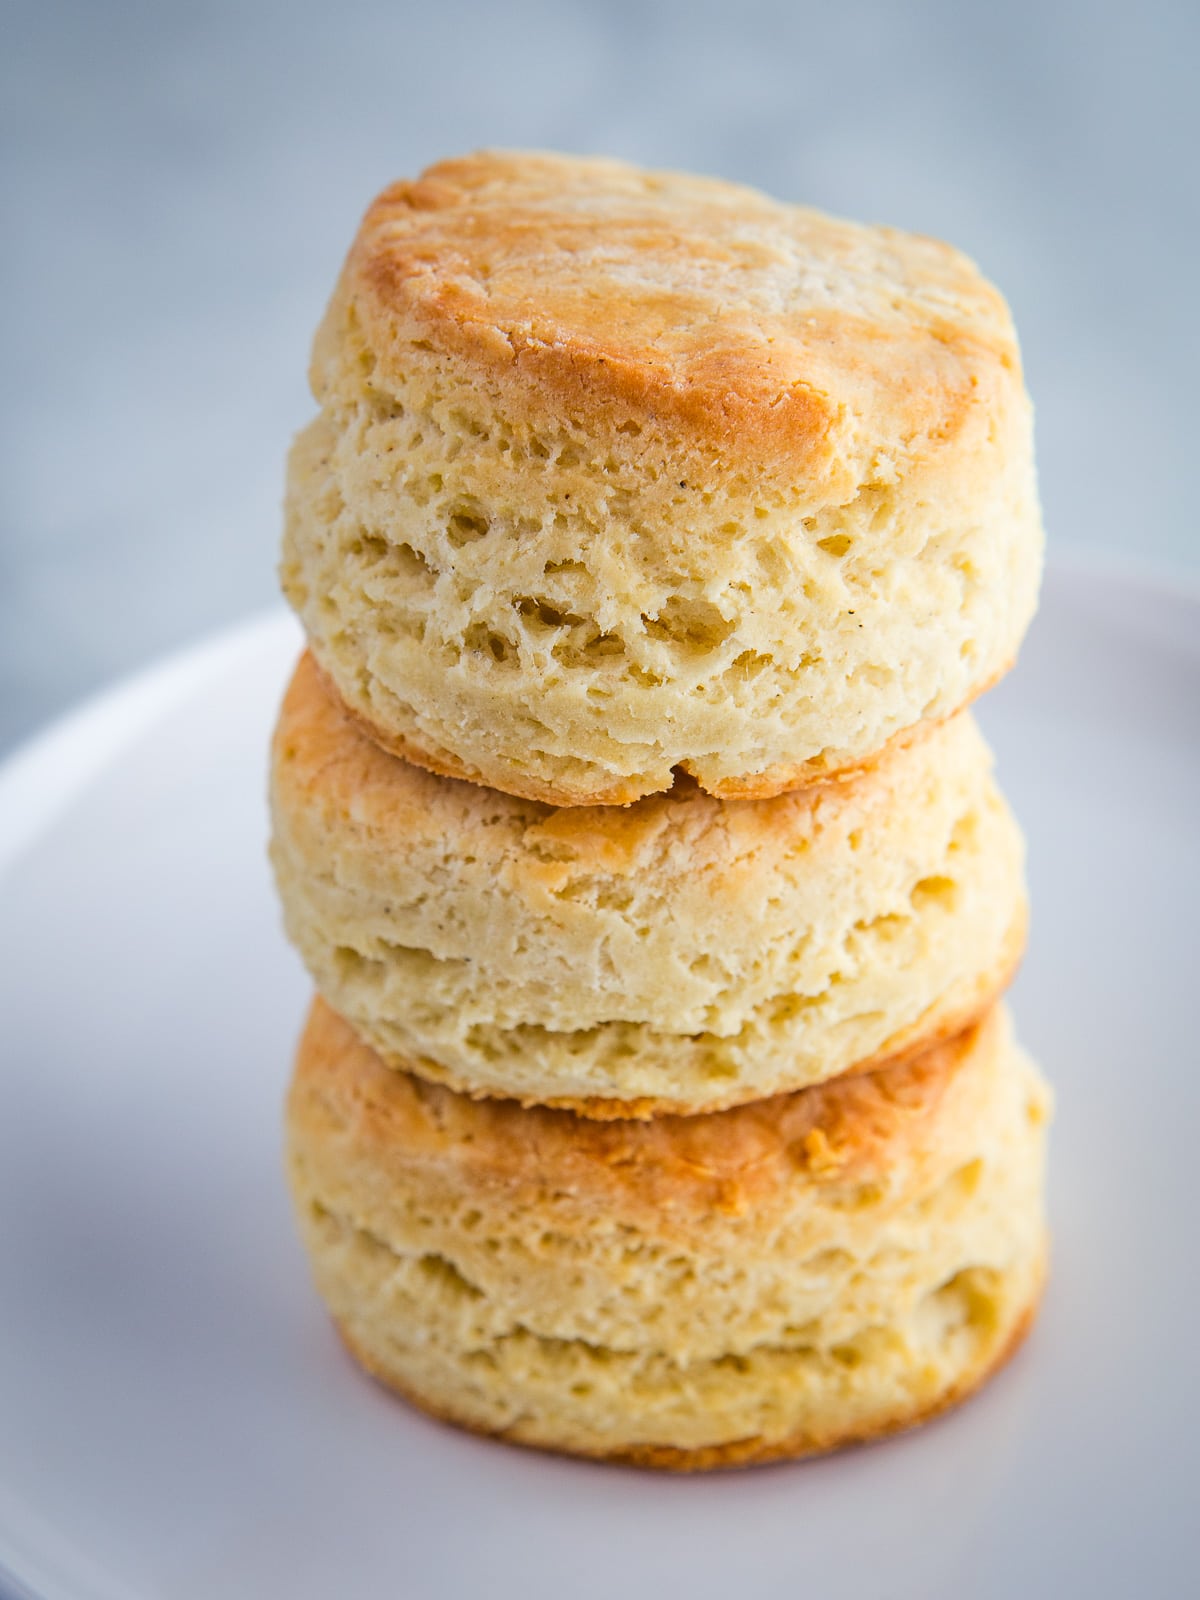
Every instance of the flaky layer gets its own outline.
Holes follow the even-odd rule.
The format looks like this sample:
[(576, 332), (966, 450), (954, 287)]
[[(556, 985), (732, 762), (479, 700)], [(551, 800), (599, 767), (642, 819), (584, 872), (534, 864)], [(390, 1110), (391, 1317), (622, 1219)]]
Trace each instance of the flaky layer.
[(297, 440), (290, 467), (282, 582), (345, 703), (410, 759), (511, 792), (562, 804), (621, 803), (670, 788), (679, 767), (714, 794), (767, 795), (863, 762), (906, 728), (956, 712), (1010, 663), (1034, 606), (1042, 550), (1028, 410), (1008, 309), (967, 260), (936, 242), (840, 222), (742, 189), (599, 162), (488, 155), (440, 166), (415, 185), (395, 185), (369, 210), (316, 343), (312, 377), (322, 414)]
[(474, 1102), (385, 1069), (339, 1020), (318, 1004), (300, 1053), (289, 1105), (289, 1174), (319, 1288), (351, 1346), (369, 1368), (443, 1416), (531, 1444), (675, 1466), (810, 1451), (906, 1424), (970, 1388), (1004, 1355), (1035, 1301), (1043, 1264), (1042, 1167), (1047, 1098), (1035, 1071), (1015, 1049), (1000, 1015), (913, 1065), (708, 1117), (612, 1125), (494, 1102)]
[(307, 658), (299, 666), (281, 712), (272, 754), (273, 856), (288, 929), (324, 995), (384, 1057), (466, 1091), (578, 1106), (595, 1115), (710, 1109), (818, 1081), (961, 1028), (994, 998), (1019, 958), (1025, 932), (1021, 838), (990, 777), (990, 755), (969, 716), (937, 728), (853, 781), (757, 802), (718, 802), (689, 785), (627, 808), (553, 809), (429, 774), (384, 754), (340, 712)]

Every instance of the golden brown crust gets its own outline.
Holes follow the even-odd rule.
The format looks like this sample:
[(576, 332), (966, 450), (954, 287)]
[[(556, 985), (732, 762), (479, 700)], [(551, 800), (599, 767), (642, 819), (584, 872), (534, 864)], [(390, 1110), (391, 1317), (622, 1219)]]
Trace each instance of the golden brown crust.
[[(767, 800), (836, 783), (851, 782), (870, 775), (889, 758), (970, 707), (1004, 677), (1014, 664), (1011, 657), (999, 670), (980, 683), (949, 713), (900, 730), (869, 756), (832, 766), (824, 757), (793, 765), (777, 765), (768, 770), (710, 784), (705, 791), (720, 799)], [(320, 692), (335, 702), (349, 721), (383, 752), (440, 777), (455, 779), (490, 788), (500, 788), (493, 778), (442, 749), (432, 752), (408, 737), (391, 734), (347, 702), (309, 649), (296, 675), (308, 681), (310, 674), (320, 680)], [(506, 769), (503, 792), (558, 809), (630, 806), (648, 797), (641, 779), (633, 779), (586, 794), (559, 789), (528, 774), (515, 775)], [(677, 772), (676, 782), (693, 782), (705, 788), (684, 763)], [(305, 682), (302, 691), (307, 695), (317, 692)]]
[(363, 221), (336, 298), (340, 312), (360, 321), (380, 369), (401, 371), (411, 350), (436, 351), (509, 387), (513, 412), (558, 411), (622, 421), (647, 418), (715, 453), (734, 440), (747, 465), (822, 484), (830, 497), (854, 492), (868, 454), (891, 442), (913, 459), (936, 454), (1019, 382), (1019, 359), (1005, 303), (965, 257), (942, 243), (888, 229), (856, 226), (719, 181), (638, 170), (618, 162), (510, 152), (483, 152), (434, 165), (415, 181), (395, 183), (376, 199)]
[(683, 1473), (735, 1469), (814, 1457), (854, 1446), (876, 1442), (921, 1426), (971, 1398), (1013, 1359), (1030, 1333), (1040, 1306), (1047, 1271), (1044, 1260), (1030, 1302), (996, 1355), (970, 1371), (931, 1404), (902, 1409), (863, 1428), (817, 1434), (810, 1427), (779, 1441), (756, 1436), (697, 1449), (647, 1445), (611, 1453), (577, 1450), (534, 1443), (504, 1431), (490, 1431), (443, 1408), (436, 1407), (374, 1360), (335, 1318), (336, 1331), (354, 1361), (386, 1390), (435, 1420), (498, 1441), (557, 1454), (581, 1456), (635, 1468)]
[(477, 1180), (536, 1190), (550, 1182), (580, 1194), (593, 1194), (598, 1202), (740, 1214), (795, 1186), (798, 1178), (866, 1181), (874, 1168), (891, 1169), (905, 1149), (920, 1139), (960, 1070), (980, 1051), (999, 1047), (1005, 1023), (996, 1009), (957, 1036), (868, 1074), (848, 1074), (819, 1085), (702, 1116), (665, 1115), (649, 1121), (588, 1119), (567, 1111), (497, 1099), (471, 1099), (385, 1065), (320, 998), (315, 999), (301, 1040), (291, 1094), (291, 1119), (317, 1137), (351, 1129), (356, 1140), (378, 1152), (379, 1161), (402, 1160), (406, 1165), (448, 1162), (471, 1172)]

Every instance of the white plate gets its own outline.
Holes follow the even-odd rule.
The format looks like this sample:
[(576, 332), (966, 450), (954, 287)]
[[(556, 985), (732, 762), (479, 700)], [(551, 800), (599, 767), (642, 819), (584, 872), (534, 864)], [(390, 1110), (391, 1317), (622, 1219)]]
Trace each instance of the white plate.
[(1035, 916), (1032, 947), (1014, 997), (1021, 1031), (1057, 1084), (1060, 1108), (1052, 1146), (1053, 1280), (1042, 1317), (1024, 1353), (971, 1405), (912, 1436), (817, 1462), (680, 1480), (544, 1457), (473, 1439), (419, 1417), (362, 1378), (341, 1352), (309, 1287), (279, 1178), (280, 1102), (308, 987), (281, 937), (264, 859), (264, 762), (269, 725), (297, 640), (290, 621), (273, 617), (154, 673), (73, 718), (0, 773), (0, 1054), (0, 1563), (12, 1591), (55, 1600), (435, 1600), (612, 1596), (972, 1597), (1179, 1595), (1196, 1582), (1194, 1508), (1200, 1440), (1197, 1190), (1200, 1066), (1194, 1019), (1200, 982), (1200, 602), (1166, 589), (1065, 569), (1053, 573), (1019, 671), (983, 707), (1007, 788), (1029, 832)]

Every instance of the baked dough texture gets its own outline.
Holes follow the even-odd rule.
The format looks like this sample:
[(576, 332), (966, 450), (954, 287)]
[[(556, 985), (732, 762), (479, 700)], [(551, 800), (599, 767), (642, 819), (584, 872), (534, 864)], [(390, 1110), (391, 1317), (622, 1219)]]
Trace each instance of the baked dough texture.
[(282, 581), (324, 672), (381, 743), (432, 770), (556, 804), (622, 803), (671, 788), (680, 769), (711, 794), (762, 798), (864, 763), (907, 730), (958, 711), (1010, 665), (1035, 605), (1042, 549), (1028, 401), (1006, 302), (963, 255), (932, 239), (842, 221), (727, 183), (639, 169), (612, 161), (491, 152), (445, 162), (386, 190), (367, 212), (316, 340), (310, 377), (321, 413), (296, 441), (290, 461)]
[(344, 1022), (318, 1000), (301, 1044), (288, 1106), (288, 1169), (299, 1223), (319, 1289), (348, 1345), (370, 1372), (436, 1415), (525, 1444), (684, 1470), (806, 1454), (908, 1426), (970, 1392), (1005, 1357), (1031, 1319), (1044, 1273), (1043, 1162), (1048, 1093), (997, 1009), (975, 1028), (899, 1066), (704, 1117), (602, 1123), (501, 1101), (477, 1101), (384, 1066)]
[(937, 726), (853, 780), (808, 788), (764, 801), (717, 801), (690, 783), (627, 807), (555, 808), (431, 774), (380, 751), (340, 709), (308, 657), (301, 661), (283, 704), (272, 752), (273, 857), (287, 928), (322, 994), (385, 1059), (465, 1091), (564, 1105), (597, 1117), (708, 1110), (816, 1082), (959, 1030), (990, 1004), (1009, 977), (1024, 944), (1025, 908), (1021, 835), (991, 778), (991, 756), (969, 713)]

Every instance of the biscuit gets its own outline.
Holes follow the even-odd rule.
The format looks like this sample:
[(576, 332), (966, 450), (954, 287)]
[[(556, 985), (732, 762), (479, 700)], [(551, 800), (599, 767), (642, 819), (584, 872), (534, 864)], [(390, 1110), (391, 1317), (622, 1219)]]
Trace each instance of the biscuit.
[(288, 1170), (299, 1224), (319, 1289), (350, 1349), (374, 1375), (438, 1416), (527, 1445), (682, 1469), (797, 1456), (906, 1427), (970, 1392), (1004, 1359), (1032, 1317), (1044, 1271), (1043, 1165), (1048, 1093), (997, 1009), (972, 1030), (899, 1066), (709, 1116), (606, 1123), (504, 1101), (475, 1101), (383, 1065), (343, 1021), (318, 1000), (301, 1044), (288, 1106)]
[(813, 787), (764, 801), (719, 801), (690, 784), (626, 807), (557, 808), (429, 774), (382, 752), (344, 716), (305, 657), (284, 700), (272, 752), (273, 859), (287, 928), (324, 996), (384, 1058), (465, 1091), (563, 1105), (596, 1116), (708, 1110), (806, 1085), (961, 1029), (995, 998), (1021, 954), (1025, 917), (1021, 835), (991, 779), (991, 755), (968, 713), (936, 727), (852, 781)]
[(1010, 665), (1035, 605), (1042, 551), (1029, 407), (1008, 307), (969, 260), (942, 243), (885, 228), (854, 225), (729, 184), (572, 157), (485, 153), (443, 163), (384, 192), (368, 210), (317, 338), (310, 377), (321, 411), (291, 452), (281, 579), (324, 673), (381, 744), (433, 770), (560, 805), (626, 802), (671, 788), (681, 770), (714, 795), (762, 798), (862, 764), (917, 725), (958, 711)]

